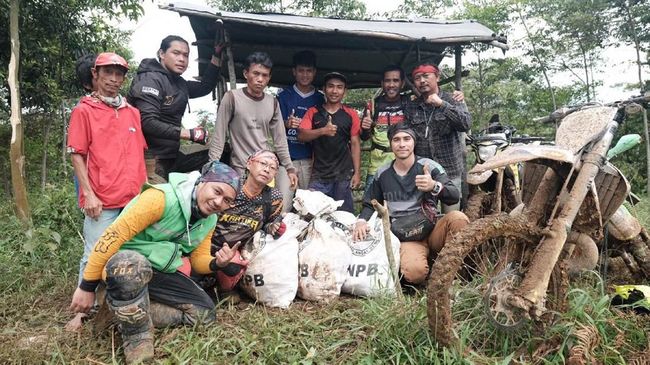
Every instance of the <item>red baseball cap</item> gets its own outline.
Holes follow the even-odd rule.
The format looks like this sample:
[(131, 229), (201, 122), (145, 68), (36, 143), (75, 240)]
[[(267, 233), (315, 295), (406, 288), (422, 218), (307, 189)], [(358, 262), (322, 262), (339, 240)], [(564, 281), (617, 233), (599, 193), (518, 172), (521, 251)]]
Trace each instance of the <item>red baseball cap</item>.
[(109, 52), (103, 52), (98, 55), (95, 61), (95, 67), (101, 66), (116, 65), (120, 66), (127, 70), (129, 69), (127, 61), (122, 57), (115, 53)]

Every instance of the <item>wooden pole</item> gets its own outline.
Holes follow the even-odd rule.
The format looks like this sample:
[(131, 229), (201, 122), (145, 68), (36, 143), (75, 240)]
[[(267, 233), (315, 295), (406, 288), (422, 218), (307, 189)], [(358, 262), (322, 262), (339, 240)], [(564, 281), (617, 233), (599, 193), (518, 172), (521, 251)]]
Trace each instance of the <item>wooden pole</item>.
[(10, 120), (12, 128), (12, 133), (10, 145), (10, 160), (12, 179), (12, 184), (16, 209), (16, 215), (23, 223), (29, 225), (31, 222), (31, 218), (24, 178), (24, 167), (25, 163), (23, 139), (23, 129), (21, 121), (21, 114), (20, 91), (18, 80), (20, 43), (19, 40), (19, 24), (18, 20), (19, 12), (20, 0), (12, 0), (10, 4), (10, 25), (11, 55), (8, 70), (8, 81), (11, 98), (11, 113)]
[(393, 252), (391, 235), (389, 215), (386, 203), (385, 201), (383, 206), (378, 203), (374, 198), (371, 202), (378, 215), (382, 220), (383, 230), (386, 252), (388, 258), (391, 274), (395, 284), (396, 296), (401, 299), (403, 297), (402, 290), (399, 278), (399, 268), (396, 268), (395, 258)]
[(230, 88), (232, 90), (236, 89), (236, 80), (235, 67), (233, 53), (231, 48), (232, 46), (230, 42), (230, 37), (228, 31), (224, 29), (223, 32), (226, 45), (227, 64), (229, 76)]

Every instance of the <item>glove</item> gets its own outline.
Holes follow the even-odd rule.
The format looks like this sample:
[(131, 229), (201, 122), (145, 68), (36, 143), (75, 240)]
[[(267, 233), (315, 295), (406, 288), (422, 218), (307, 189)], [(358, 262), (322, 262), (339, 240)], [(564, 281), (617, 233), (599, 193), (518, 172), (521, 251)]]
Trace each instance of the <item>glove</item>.
[(190, 140), (196, 143), (198, 143), (204, 145), (206, 144), (208, 137), (208, 131), (206, 130), (202, 127), (195, 127), (197, 128), (189, 129), (190, 136)]

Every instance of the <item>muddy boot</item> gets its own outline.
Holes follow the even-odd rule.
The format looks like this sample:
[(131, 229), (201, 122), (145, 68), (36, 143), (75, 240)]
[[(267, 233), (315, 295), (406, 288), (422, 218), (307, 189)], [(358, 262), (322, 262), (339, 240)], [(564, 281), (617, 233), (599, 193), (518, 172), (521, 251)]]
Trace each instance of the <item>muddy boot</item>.
[(155, 328), (171, 327), (173, 326), (184, 325), (193, 326), (199, 323), (205, 324), (213, 322), (216, 318), (215, 314), (213, 310), (190, 304), (179, 304), (175, 307), (155, 302), (150, 302), (150, 317)]
[(136, 364), (153, 359), (154, 355), (153, 340), (152, 332), (153, 328), (149, 313), (149, 303), (148, 294), (145, 290), (140, 296), (130, 303), (123, 302), (109, 299), (109, 307), (115, 316), (121, 332), (124, 352), (127, 364)]
[(154, 355), (152, 331), (153, 327), (149, 312), (149, 299), (147, 285), (153, 275), (151, 265), (145, 257), (135, 251), (125, 250), (117, 252), (107, 263), (105, 269), (107, 274), (106, 279), (107, 288), (106, 301), (108, 307), (113, 314), (122, 334), (123, 346), (127, 364), (137, 364), (153, 359)]

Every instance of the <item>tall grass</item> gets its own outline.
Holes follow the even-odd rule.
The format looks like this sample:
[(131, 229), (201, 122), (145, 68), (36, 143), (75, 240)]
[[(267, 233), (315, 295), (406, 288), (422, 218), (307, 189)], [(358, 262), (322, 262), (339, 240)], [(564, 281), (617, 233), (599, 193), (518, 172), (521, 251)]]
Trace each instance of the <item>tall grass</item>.
[[(594, 357), (605, 364), (621, 364), (642, 352), (647, 345), (650, 322), (648, 318), (610, 308), (609, 290), (596, 273), (587, 273), (573, 282), (569, 294), (569, 311), (558, 316), (558, 320), (545, 328), (528, 326), (513, 334), (501, 334), (483, 320), (482, 303), (477, 286), (463, 287), (463, 299), (454, 301), (454, 313), (465, 313), (466, 321), (460, 323), (457, 332), (462, 342), (458, 349), (439, 348), (429, 333), (426, 315), (426, 296), (421, 293), (404, 297), (403, 302), (393, 298), (362, 299), (345, 297), (328, 304), (315, 304), (298, 301), (288, 310), (269, 309), (253, 303), (219, 307), (216, 322), (210, 325), (157, 330), (155, 334), (156, 360), (164, 364), (467, 364), (565, 364), (582, 328), (594, 327), (598, 335), (598, 345), (591, 351)], [(78, 231), (81, 224), (81, 215), (76, 207), (72, 187), (59, 190), (50, 189), (34, 199), (34, 229), (29, 233), (15, 220), (9, 204), (0, 204), (0, 288), (3, 298), (0, 302), (0, 363), (50, 363), (59, 364), (82, 363), (119, 363), (123, 361), (118, 334), (110, 332), (93, 335), (88, 324), (82, 334), (71, 334), (63, 331), (63, 326), (71, 315), (67, 310), (76, 281), (77, 263), (83, 249)], [(648, 212), (645, 201), (638, 211)]]

